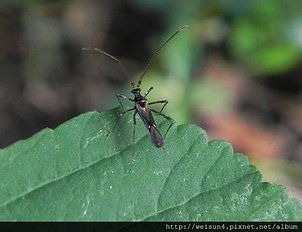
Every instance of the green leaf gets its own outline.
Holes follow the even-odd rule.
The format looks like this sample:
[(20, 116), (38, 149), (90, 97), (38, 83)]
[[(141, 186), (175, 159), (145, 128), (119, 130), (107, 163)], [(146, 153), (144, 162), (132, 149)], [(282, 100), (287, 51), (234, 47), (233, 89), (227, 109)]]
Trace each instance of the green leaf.
[[(165, 140), (165, 149), (158, 149), (151, 144), (149, 136), (141, 122), (137, 122), (135, 146), (132, 146), (132, 113), (118, 124), (118, 128), (107, 137), (108, 130), (112, 130), (117, 118), (118, 113), (116, 109), (105, 113), (88, 112), (66, 122), (54, 130), (46, 129), (27, 140), (18, 142), (11, 146), (0, 151), (0, 220), (132, 220), (230, 220), (234, 221), (251, 220), (302, 220), (302, 208), (297, 200), (289, 199), (283, 186), (267, 183), (261, 183), (261, 175), (248, 161), (245, 156), (234, 153), (230, 145), (222, 141), (208, 142), (204, 131), (195, 125), (173, 126)], [(156, 117), (160, 123), (159, 128), (163, 133), (168, 124)]]

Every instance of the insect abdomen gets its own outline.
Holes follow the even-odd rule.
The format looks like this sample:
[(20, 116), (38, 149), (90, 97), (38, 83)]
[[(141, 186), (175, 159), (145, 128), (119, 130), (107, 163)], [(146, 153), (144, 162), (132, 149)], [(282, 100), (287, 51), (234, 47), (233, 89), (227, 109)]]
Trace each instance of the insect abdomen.
[(151, 125), (150, 130), (151, 141), (154, 145), (155, 146), (159, 148), (163, 146), (163, 138), (160, 133), (157, 129), (157, 128), (152, 126)]

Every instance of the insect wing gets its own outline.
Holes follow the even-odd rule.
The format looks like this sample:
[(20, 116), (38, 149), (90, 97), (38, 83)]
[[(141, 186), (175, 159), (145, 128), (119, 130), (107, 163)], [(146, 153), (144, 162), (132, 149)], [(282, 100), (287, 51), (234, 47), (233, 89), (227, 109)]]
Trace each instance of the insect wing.
[(149, 108), (141, 107), (138, 104), (137, 111), (145, 125), (148, 130), (149, 130), (151, 138), (151, 141), (154, 145), (155, 146), (159, 148), (163, 146), (163, 138), (156, 126), (156, 124), (150, 109)]
[(159, 148), (163, 146), (163, 138), (157, 128), (153, 126), (151, 126), (150, 129), (151, 142), (157, 147)]
[(136, 109), (139, 115), (144, 123), (144, 124), (149, 131), (150, 131), (150, 126), (156, 125), (150, 109), (145, 107), (141, 107), (140, 104), (136, 104)]

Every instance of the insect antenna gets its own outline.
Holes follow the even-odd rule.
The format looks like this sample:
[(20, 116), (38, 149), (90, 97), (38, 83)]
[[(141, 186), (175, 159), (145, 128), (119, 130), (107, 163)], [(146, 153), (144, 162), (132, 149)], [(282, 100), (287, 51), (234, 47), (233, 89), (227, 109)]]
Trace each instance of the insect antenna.
[(154, 59), (159, 53), (162, 48), (175, 36), (180, 32), (187, 28), (188, 26), (189, 25), (185, 25), (181, 27), (178, 31), (174, 32), (171, 36), (167, 38), (165, 42), (153, 53), (153, 55), (149, 61), (142, 74), (139, 79), (137, 84), (137, 88), (139, 88), (141, 84), (142, 80), (142, 79), (148, 70), (152, 63)]
[(94, 47), (84, 47), (86, 48), (82, 48), (82, 50), (87, 51), (95, 51), (104, 55), (112, 59), (117, 62), (120, 67), (122, 70), (124, 74), (127, 78), (128, 79), (130, 79), (130, 76), (128, 72), (121, 62), (118, 59), (106, 52)]

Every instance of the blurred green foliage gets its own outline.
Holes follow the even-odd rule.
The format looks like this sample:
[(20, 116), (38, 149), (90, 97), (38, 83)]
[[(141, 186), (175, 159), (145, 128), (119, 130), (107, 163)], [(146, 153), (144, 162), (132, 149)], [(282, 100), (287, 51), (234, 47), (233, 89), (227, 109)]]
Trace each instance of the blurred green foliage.
[(241, 14), (235, 21), (231, 29), (230, 40), (230, 49), (235, 59), (248, 66), (254, 73), (265, 74), (281, 72), (287, 70), (297, 63), (301, 57), (301, 50), (298, 45), (290, 36), (291, 31), (293, 30), (291, 14), (285, 10), (282, 1), (263, 1), (255, 0), (250, 6), (245, 15)]
[[(211, 18), (219, 18), (225, 21), (228, 31), (226, 40), (228, 44), (228, 49), (233, 58), (250, 69), (254, 73), (261, 75), (275, 73), (285, 71), (297, 64), (301, 57), (301, 36), (302, 18), (299, 9), (302, 9), (302, 1), (269, 0), (263, 1), (259, 0), (239, 1), (230, 0), (198, 1), (190, 1), (190, 3), (182, 0), (170, 1), (154, 1), (145, 0), (136, 2), (145, 7), (164, 11), (170, 23), (170, 28), (182, 23), (200, 24), (201, 20), (208, 20)], [(196, 50), (188, 48), (187, 53), (197, 52)], [(172, 66), (177, 73), (179, 66)], [(177, 49), (182, 50), (178, 45), (172, 48)], [(185, 58), (195, 56), (189, 53)], [(164, 60), (171, 60), (171, 57), (165, 57)], [(199, 27), (200, 32), (205, 28)], [(191, 62), (191, 59), (186, 59), (187, 62)], [(181, 65), (186, 67), (186, 62)]]
[[(167, 29), (163, 36), (157, 42), (152, 44), (153, 49), (171, 32), (183, 24), (189, 24), (189, 28), (171, 42), (166, 48), (162, 50), (158, 58), (163, 69), (143, 80), (149, 84), (159, 82), (165, 92), (174, 93), (176, 88), (178, 97), (167, 108), (173, 115), (179, 123), (191, 121), (191, 112), (194, 107), (202, 111), (206, 109), (210, 111), (224, 109), (229, 106), (230, 93), (217, 83), (215, 84), (192, 79), (193, 77), (197, 78), (194, 69), (206, 54), (204, 50), (208, 45), (221, 47), (221, 52), (229, 55), (233, 62), (245, 67), (251, 77), (260, 77), (264, 78), (269, 75), (285, 72), (297, 66), (301, 60), (301, 38), (302, 19), (298, 9), (302, 9), (302, 1), (296, 1), (271, 0), (263, 1), (259, 0), (239, 1), (232, 0), (196, 1), (185, 1), (181, 0), (167, 1), (155, 1), (143, 0), (136, 3), (146, 9), (154, 9), (164, 12), (167, 23)], [(154, 94), (159, 99), (163, 96), (169, 99), (175, 98), (175, 94), (170, 97), (157, 90)], [(173, 87), (170, 80), (168, 85), (166, 79), (173, 79)], [(204, 90), (210, 86), (210, 90)], [(211, 101), (204, 100), (211, 99)]]

